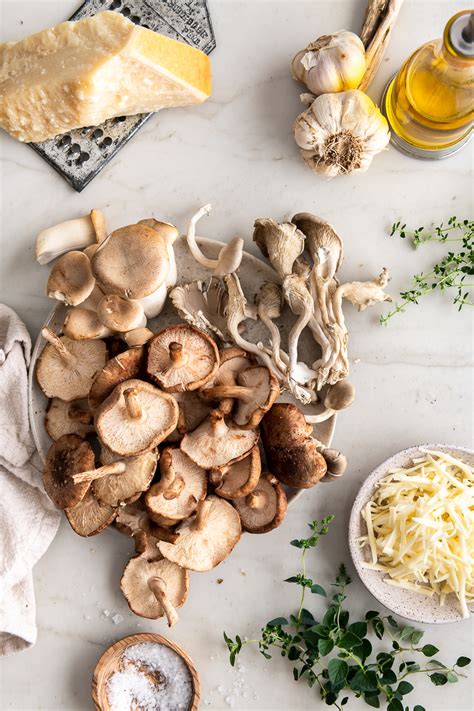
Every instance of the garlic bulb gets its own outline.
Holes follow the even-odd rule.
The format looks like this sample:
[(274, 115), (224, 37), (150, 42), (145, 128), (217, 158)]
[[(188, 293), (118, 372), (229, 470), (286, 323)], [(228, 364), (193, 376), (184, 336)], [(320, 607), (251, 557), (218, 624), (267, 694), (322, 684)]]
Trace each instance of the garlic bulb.
[(337, 175), (355, 172), (364, 172), (369, 166), (373, 157), (388, 145), (390, 137), (387, 121), (369, 97), (358, 89), (339, 93), (325, 94), (316, 98), (308, 109), (297, 118), (293, 128), (296, 142), (306, 163), (316, 172), (332, 177)]
[(291, 69), (294, 78), (303, 82), (316, 95), (327, 93), (339, 92), (357, 88), (364, 74), (366, 67), (365, 49), (361, 40), (356, 34), (346, 31), (341, 31), (330, 35), (324, 35), (311, 43), (294, 57)]

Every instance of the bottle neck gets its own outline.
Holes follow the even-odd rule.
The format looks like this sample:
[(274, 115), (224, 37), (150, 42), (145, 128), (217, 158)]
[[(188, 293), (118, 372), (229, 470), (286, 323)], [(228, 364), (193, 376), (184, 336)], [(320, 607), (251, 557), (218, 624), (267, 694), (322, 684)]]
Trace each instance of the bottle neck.
[(443, 53), (447, 61), (454, 62), (457, 66), (461, 65), (474, 67), (474, 13), (467, 10), (458, 13), (449, 20), (445, 28), (443, 36)]

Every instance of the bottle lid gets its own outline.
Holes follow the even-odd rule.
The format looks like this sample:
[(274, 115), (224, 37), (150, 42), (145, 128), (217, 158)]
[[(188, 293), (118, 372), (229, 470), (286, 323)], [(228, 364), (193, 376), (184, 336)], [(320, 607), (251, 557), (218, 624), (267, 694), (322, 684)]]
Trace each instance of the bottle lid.
[(447, 25), (447, 38), (451, 49), (456, 55), (468, 58), (474, 58), (474, 13), (469, 11), (463, 11), (454, 16)]

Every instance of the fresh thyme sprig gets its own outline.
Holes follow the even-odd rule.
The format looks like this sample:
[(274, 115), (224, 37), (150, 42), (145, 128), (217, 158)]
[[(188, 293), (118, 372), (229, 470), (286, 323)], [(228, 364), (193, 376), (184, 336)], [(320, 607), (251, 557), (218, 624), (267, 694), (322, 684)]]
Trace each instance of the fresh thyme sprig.
[(443, 291), (447, 289), (454, 289), (455, 295), (453, 301), (458, 307), (458, 311), (464, 307), (474, 305), (470, 291), (474, 285), (472, 281), (468, 283), (467, 278), (474, 275), (474, 221), (465, 219), (460, 221), (454, 216), (449, 218), (447, 224), (442, 223), (429, 230), (423, 226), (409, 231), (406, 225), (399, 221), (392, 225), (390, 236), (398, 235), (403, 239), (408, 237), (415, 248), (428, 242), (459, 243), (458, 251), (450, 251), (433, 267), (432, 271), (426, 274), (422, 273), (414, 275), (412, 288), (399, 294), (402, 301), (396, 304), (390, 312), (380, 317), (380, 322), (385, 325), (395, 314), (403, 312), (409, 303), (418, 304), (420, 298), (437, 289)]
[[(350, 623), (350, 614), (344, 607), (347, 586), (352, 582), (344, 566), (340, 566), (333, 587), (336, 589), (322, 618), (318, 620), (303, 606), (307, 591), (327, 599), (329, 595), (324, 588), (307, 577), (305, 557), (308, 550), (317, 546), (320, 536), (326, 535), (333, 516), (329, 516), (320, 522), (314, 520), (310, 525), (311, 537), (291, 541), (291, 545), (301, 549), (301, 572), (284, 581), (302, 587), (298, 614), (273, 619), (262, 628), (260, 640), (243, 639), (238, 635), (232, 640), (224, 631), (224, 638), (230, 653), (230, 664), (234, 666), (236, 658), (246, 644), (257, 644), (262, 656), (271, 660), (270, 650), (276, 649), (293, 664), (294, 681), (305, 680), (310, 687), (317, 686), (321, 700), (341, 711), (351, 698), (343, 692), (351, 693), (358, 698), (362, 697), (369, 706), (380, 709), (381, 704), (387, 704), (387, 711), (411, 711), (404, 698), (415, 688), (406, 678), (416, 674), (427, 674), (433, 684), (439, 686), (459, 681), (459, 677), (466, 677), (459, 670), (471, 663), (469, 658), (461, 656), (451, 668), (434, 658), (439, 649), (431, 644), (419, 645), (424, 633), (411, 626), (403, 627), (393, 616), (382, 616), (378, 611), (367, 611), (365, 619)], [(372, 644), (368, 637), (372, 632), (379, 641), (385, 639), (389, 644), (388, 651), (378, 652), (374, 658)], [(423, 664), (407, 659), (407, 655), (418, 653), (424, 659)], [(416, 703), (412, 711), (425, 711), (424, 707)]]

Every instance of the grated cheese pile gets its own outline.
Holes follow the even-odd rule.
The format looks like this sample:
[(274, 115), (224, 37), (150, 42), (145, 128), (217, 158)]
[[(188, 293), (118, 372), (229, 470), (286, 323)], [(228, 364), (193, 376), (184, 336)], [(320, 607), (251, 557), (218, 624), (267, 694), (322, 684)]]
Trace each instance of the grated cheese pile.
[(390, 470), (387, 476), (379, 481), (375, 493), (361, 512), (367, 528), (367, 534), (359, 539), (362, 548), (368, 546), (372, 562), (363, 563), (362, 567), (387, 573), (386, 583), (430, 596), (438, 595), (442, 606), (448, 594), (454, 593), (459, 601), (463, 617), (469, 617), (468, 605), (474, 601), (474, 471), (469, 465), (443, 452), (423, 450), (424, 456), (413, 460), (412, 468)]

